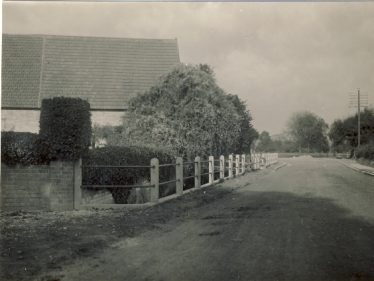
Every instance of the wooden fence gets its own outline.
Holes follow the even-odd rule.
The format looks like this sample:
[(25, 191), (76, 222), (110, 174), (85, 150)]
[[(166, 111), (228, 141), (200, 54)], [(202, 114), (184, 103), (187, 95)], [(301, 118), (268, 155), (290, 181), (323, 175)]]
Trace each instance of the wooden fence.
[[(106, 189), (107, 188), (146, 188), (150, 189), (150, 202), (157, 203), (160, 199), (160, 186), (166, 185), (175, 184), (175, 193), (170, 196), (180, 196), (187, 192), (203, 187), (209, 186), (214, 184), (243, 174), (248, 170), (255, 170), (267, 167), (277, 162), (278, 158), (278, 153), (263, 153), (259, 154), (252, 154), (248, 155), (242, 154), (230, 155), (227, 157), (221, 156), (217, 159), (210, 155), (207, 160), (196, 157), (194, 161), (186, 162), (180, 157), (176, 158), (175, 163), (164, 163), (160, 164), (157, 158), (152, 159), (149, 166), (121, 166), (121, 168), (150, 168), (150, 182), (146, 184), (126, 185), (110, 185), (80, 186), (83, 188), (93, 187)], [(171, 168), (175, 167), (175, 178), (160, 182), (160, 168), (167, 167)], [(193, 165), (193, 174), (184, 174), (184, 166)], [(185, 183), (188, 180), (193, 181), (194, 184), (192, 188), (184, 189)], [(209, 178), (207, 183), (202, 184), (202, 177)], [(207, 165), (207, 168), (202, 168), (202, 165)], [(217, 179), (214, 178), (217, 174)], [(102, 166), (96, 166), (99, 168)]]

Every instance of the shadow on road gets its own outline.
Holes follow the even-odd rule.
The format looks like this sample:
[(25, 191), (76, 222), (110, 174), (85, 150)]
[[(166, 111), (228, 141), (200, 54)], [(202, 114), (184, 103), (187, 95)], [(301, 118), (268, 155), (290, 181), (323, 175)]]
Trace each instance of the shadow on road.
[[(111, 266), (110, 274), (118, 274), (118, 276), (105, 276), (112, 280), (122, 280), (126, 278), (132, 280), (188, 280), (315, 281), (341, 281), (374, 280), (374, 222), (361, 217), (355, 217), (346, 209), (340, 207), (329, 199), (295, 195), (287, 192), (262, 192), (224, 187), (218, 188), (207, 188), (181, 198), (147, 209), (123, 213), (117, 212), (109, 212), (105, 215), (94, 213), (86, 217), (53, 219), (39, 217), (35, 220), (26, 216), (31, 222), (20, 218), (20, 224), (2, 230), (2, 242), (3, 280), (29, 280), (39, 273), (48, 274), (49, 270), (57, 268), (65, 269), (68, 263), (74, 263), (77, 258), (84, 263), (85, 258), (102, 257), (102, 250), (107, 249), (106, 264), (98, 264), (98, 269), (81, 267), (85, 274), (69, 280), (81, 280), (82, 276), (87, 280), (101, 280), (97, 274), (108, 274), (107, 266)], [(119, 239), (137, 236), (146, 231), (151, 239), (143, 241), (138, 247), (125, 250), (117, 250), (116, 254), (111, 253), (108, 245)], [(132, 259), (131, 255), (139, 257), (139, 262), (150, 265), (145, 268), (134, 267), (126, 262)], [(27, 272), (22, 269), (35, 266), (34, 272)], [(181, 241), (181, 229), (186, 230), (185, 239)], [(59, 260), (48, 261), (53, 256), (59, 255)], [(88, 252), (78, 252), (84, 245)], [(19, 260), (18, 250), (22, 252), (23, 259)], [(69, 231), (64, 231), (66, 225)]]
[[(284, 192), (259, 192), (247, 191), (242, 193), (237, 200), (222, 204), (225, 208), (217, 212), (212, 212), (200, 218), (212, 226), (212, 233), (220, 232), (223, 237), (222, 241), (232, 241), (234, 236), (239, 243), (229, 243), (230, 252), (222, 252), (222, 257), (217, 256), (217, 261), (224, 256), (230, 257), (232, 267), (230, 271), (226, 267), (214, 269), (220, 272), (221, 280), (234, 278), (235, 274), (223, 276), (235, 268), (238, 274), (245, 272), (251, 275), (250, 280), (287, 280), (310, 281), (374, 280), (374, 222), (358, 217), (353, 217), (349, 211), (338, 206), (330, 199), (302, 196)], [(243, 264), (242, 259), (248, 260)]]

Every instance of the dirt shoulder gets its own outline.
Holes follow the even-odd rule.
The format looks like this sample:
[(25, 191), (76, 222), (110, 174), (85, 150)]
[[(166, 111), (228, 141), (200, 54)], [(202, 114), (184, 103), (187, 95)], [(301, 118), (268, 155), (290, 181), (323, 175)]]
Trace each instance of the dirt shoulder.
[[(158, 205), (144, 209), (101, 210), (64, 212), (52, 212), (28, 213), (18, 212), (1, 214), (0, 219), (1, 232), (0, 243), (1, 247), (0, 264), (0, 280), (31, 280), (41, 273), (45, 273), (52, 270), (60, 269), (65, 265), (71, 263), (75, 260), (80, 258), (94, 255), (120, 239), (128, 237), (134, 237), (146, 231), (158, 228), (162, 224), (177, 218), (182, 219), (188, 216), (189, 211), (210, 203), (229, 194), (234, 190), (247, 183), (248, 177), (245, 182), (238, 177), (217, 186), (204, 188), (188, 194), (174, 200)], [(270, 169), (251, 174), (251, 179), (255, 180), (267, 174)]]

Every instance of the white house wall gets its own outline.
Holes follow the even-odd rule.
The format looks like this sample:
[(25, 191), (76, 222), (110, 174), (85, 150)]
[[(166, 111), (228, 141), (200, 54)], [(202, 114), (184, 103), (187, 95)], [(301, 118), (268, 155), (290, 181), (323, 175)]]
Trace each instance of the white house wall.
[(39, 120), (40, 110), (1, 110), (1, 131), (5, 131), (28, 132), (37, 133), (39, 132)]
[(124, 116), (125, 112), (119, 112), (99, 111), (92, 111), (91, 114), (92, 125), (96, 124), (101, 126), (106, 125), (117, 126), (121, 124), (122, 122), (122, 117)]
[[(40, 110), (1, 110), (1, 131), (7, 131), (26, 132), (39, 133), (39, 122)], [(120, 125), (122, 121), (122, 117), (124, 114), (124, 112), (95, 111), (93, 111), (91, 116), (92, 124), (103, 125), (111, 125), (113, 126)]]

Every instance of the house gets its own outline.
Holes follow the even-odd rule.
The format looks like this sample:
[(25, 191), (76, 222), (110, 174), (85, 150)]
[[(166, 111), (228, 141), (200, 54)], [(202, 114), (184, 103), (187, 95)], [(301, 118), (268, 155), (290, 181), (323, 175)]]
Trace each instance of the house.
[(2, 45), (2, 130), (39, 132), (39, 124), (40, 107), (42, 99), (59, 96), (78, 97), (89, 101), (92, 112), (92, 122), (101, 125), (119, 125), (126, 109), (130, 98), (150, 88), (157, 80), (161, 76), (180, 63), (177, 39), (139, 39), (69, 36), (39, 35), (19, 35), (3, 34)]

